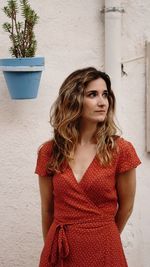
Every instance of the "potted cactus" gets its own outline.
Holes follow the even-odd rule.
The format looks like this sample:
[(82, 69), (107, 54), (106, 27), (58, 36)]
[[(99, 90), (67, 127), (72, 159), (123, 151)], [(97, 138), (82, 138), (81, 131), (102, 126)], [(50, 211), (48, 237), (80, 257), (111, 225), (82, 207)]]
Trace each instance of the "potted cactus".
[[(39, 18), (35, 11), (31, 7), (28, 0), (8, 0), (7, 5), (2, 9), (6, 15), (9, 19), (9, 22), (4, 22), (3, 27), (4, 31), (8, 33), (11, 42), (11, 46), (9, 50), (11, 54), (11, 58), (0, 59), (0, 68), (3, 72), (9, 91), (10, 95), (12, 99), (28, 99), (37, 97), (42, 71), (44, 67), (44, 57), (35, 57), (36, 50), (37, 46), (37, 42), (35, 38), (34, 29), (35, 26), (38, 22)], [(19, 11), (21, 11), (21, 16), (23, 17), (23, 21), (18, 21)]]

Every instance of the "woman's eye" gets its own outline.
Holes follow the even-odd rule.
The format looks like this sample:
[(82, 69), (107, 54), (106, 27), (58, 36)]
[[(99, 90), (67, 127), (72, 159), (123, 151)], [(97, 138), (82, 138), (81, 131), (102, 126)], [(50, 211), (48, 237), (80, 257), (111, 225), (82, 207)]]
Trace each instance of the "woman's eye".
[(90, 96), (91, 98), (96, 96), (97, 95), (96, 92), (90, 92), (92, 93), (88, 94), (89, 98)]
[[(99, 95), (100, 94), (96, 91), (93, 91), (87, 94), (87, 96), (91, 98), (93, 98)], [(108, 91), (104, 91), (102, 94), (103, 97), (106, 98), (108, 97)]]
[(107, 98), (108, 96), (108, 92), (107, 91), (103, 93), (103, 96)]

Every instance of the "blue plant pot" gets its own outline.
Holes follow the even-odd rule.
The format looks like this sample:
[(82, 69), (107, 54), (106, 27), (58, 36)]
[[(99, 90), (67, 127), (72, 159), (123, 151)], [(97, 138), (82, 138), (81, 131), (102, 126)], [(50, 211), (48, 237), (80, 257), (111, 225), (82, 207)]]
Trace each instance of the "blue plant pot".
[(4, 75), (10, 95), (12, 99), (32, 99), (37, 97), (40, 83), (41, 75), (44, 68), (44, 57), (34, 57), (32, 58), (19, 58), (1, 59), (0, 62), (0, 69), (3, 71)]

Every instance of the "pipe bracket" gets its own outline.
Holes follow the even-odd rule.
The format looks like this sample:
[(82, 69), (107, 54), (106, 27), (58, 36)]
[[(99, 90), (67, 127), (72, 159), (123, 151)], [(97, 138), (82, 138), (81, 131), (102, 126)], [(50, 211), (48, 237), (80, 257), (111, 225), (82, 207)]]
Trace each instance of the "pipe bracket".
[(108, 8), (104, 7), (101, 11), (102, 13), (115, 12), (125, 13), (125, 12), (124, 8), (120, 7), (110, 7)]

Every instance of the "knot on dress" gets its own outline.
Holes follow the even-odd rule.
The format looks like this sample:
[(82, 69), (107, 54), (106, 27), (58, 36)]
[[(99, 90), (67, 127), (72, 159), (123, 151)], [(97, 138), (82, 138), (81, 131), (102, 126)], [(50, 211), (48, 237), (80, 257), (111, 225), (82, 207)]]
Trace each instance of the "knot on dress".
[(60, 224), (56, 226), (54, 237), (52, 245), (51, 254), (50, 260), (51, 264), (55, 265), (59, 259), (60, 260), (63, 261), (69, 254), (69, 246), (66, 234), (66, 230), (67, 226), (63, 224)]

